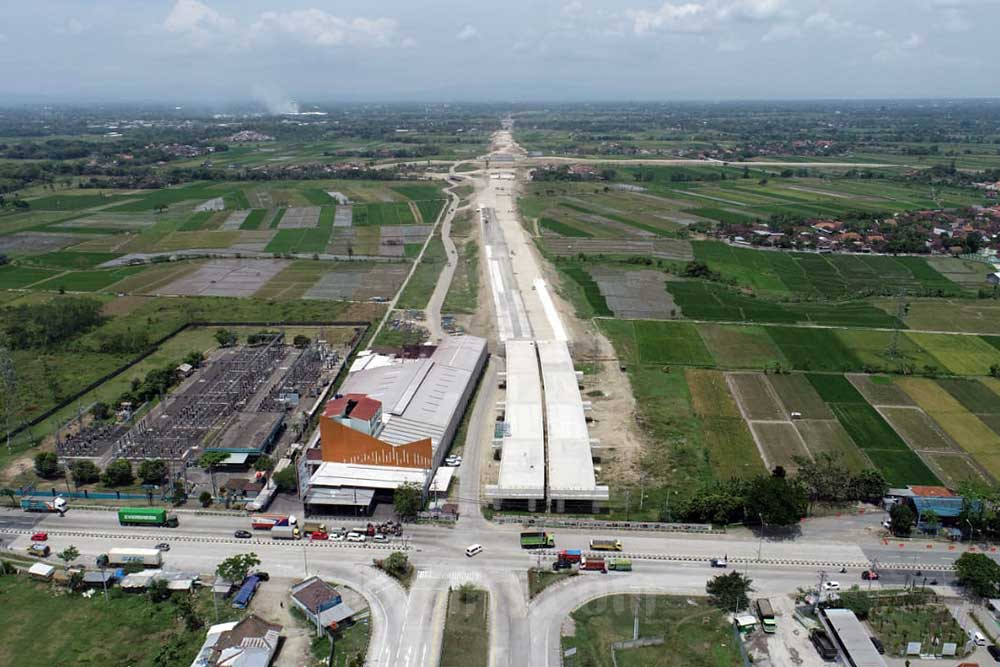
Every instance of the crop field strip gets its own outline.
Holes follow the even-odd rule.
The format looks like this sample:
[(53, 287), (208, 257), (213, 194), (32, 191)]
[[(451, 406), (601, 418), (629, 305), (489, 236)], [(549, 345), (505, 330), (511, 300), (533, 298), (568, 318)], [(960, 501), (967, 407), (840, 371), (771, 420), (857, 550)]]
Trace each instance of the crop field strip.
[(972, 457), (981, 468), (995, 479), (1000, 479), (1000, 436), (978, 417), (969, 411), (943, 387), (935, 381), (924, 378), (897, 378), (896, 381), (906, 392), (941, 428), (947, 435)]
[(717, 479), (748, 478), (767, 472), (756, 445), (730, 392), (724, 374), (717, 372), (690, 368), (685, 371), (684, 377), (690, 392), (693, 409), (700, 419), (702, 445), (708, 458), (708, 463)]
[(842, 375), (808, 374), (807, 378), (819, 394), (827, 403), (841, 425), (854, 442), (881, 472), (891, 486), (914, 484), (940, 484), (938, 478), (887, 422), (865, 399), (849, 380)]

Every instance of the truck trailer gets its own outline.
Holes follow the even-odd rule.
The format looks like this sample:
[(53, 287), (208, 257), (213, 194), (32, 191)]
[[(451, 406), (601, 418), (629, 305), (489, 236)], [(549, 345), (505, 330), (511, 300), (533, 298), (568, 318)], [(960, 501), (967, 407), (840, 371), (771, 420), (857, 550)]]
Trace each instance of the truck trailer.
[(614, 539), (590, 539), (590, 549), (597, 551), (622, 551), (622, 544), (620, 540)]
[(251, 525), (254, 530), (270, 530), (277, 526), (297, 526), (297, 520), (293, 515), (273, 514), (256, 514), (251, 517)]
[(297, 526), (289, 525), (276, 525), (271, 530), (271, 537), (274, 539), (282, 539), (295, 540), (300, 538), (300, 532)]
[(585, 558), (580, 562), (579, 569), (581, 571), (591, 571), (605, 573), (607, 572), (607, 567), (603, 558)]
[(20, 502), (22, 510), (30, 512), (48, 512), (53, 513), (57, 512), (62, 516), (65, 512), (67, 507), (67, 503), (65, 499), (61, 497), (42, 499), (34, 498), (22, 498)]
[(118, 510), (118, 520), (121, 525), (147, 525), (165, 527), (177, 527), (179, 522), (176, 515), (161, 508), (123, 508)]
[(544, 532), (522, 532), (520, 535), (521, 548), (531, 549), (552, 548), (555, 546), (554, 535)]
[(776, 633), (776, 620), (773, 609), (768, 599), (761, 598), (756, 601), (756, 605), (759, 617), (762, 623), (763, 629), (765, 633), (772, 634)]
[(112, 548), (107, 555), (107, 564), (112, 565), (139, 564), (149, 567), (158, 567), (162, 565), (162, 555), (160, 549), (142, 548)]
[(606, 560), (607, 569), (610, 571), (632, 571), (632, 562), (630, 559), (622, 558), (610, 558)]

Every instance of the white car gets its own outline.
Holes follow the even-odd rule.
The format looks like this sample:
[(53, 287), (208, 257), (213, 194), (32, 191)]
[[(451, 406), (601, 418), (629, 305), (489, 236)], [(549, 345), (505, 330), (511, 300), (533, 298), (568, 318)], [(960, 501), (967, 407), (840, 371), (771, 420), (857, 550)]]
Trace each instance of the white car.
[(346, 540), (350, 542), (365, 542), (367, 537), (363, 534), (356, 532), (352, 531), (348, 533)]
[(823, 589), (827, 591), (832, 591), (839, 590), (840, 586), (839, 582), (835, 581), (826, 581), (823, 585)]
[(339, 533), (330, 533), (328, 539), (330, 541), (344, 541), (345, 537), (345, 534), (337, 532)]

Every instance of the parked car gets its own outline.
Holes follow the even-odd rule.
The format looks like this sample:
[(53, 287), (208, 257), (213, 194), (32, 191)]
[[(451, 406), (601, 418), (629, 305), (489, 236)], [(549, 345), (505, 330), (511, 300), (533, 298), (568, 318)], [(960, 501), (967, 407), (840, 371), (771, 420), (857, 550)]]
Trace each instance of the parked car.
[(249, 531), (240, 529), (234, 532), (234, 537), (242, 539), (248, 539), (252, 537), (252, 533)]
[(40, 542), (47, 541), (48, 537), (47, 532), (37, 532), (31, 536), (30, 540), (36, 542)]
[(1000, 648), (995, 645), (990, 645), (986, 647), (988, 652), (992, 658), (993, 657), (995, 661), (1000, 662)]
[(323, 531), (315, 531), (310, 534), (310, 539), (318, 541), (324, 541), (329, 539), (329, 534)]
[(170, 551), (170, 545), (167, 543), (158, 543), (155, 548), (159, 550), (159, 551), (166, 552)]
[(361, 533), (352, 531), (347, 534), (346, 540), (350, 542), (366, 542), (366, 536)]
[(378, 533), (373, 536), (372, 540), (377, 543), (388, 543), (388, 537), (380, 533)]
[(43, 557), (48, 557), (52, 551), (48, 545), (40, 544), (33, 544), (27, 549), (28, 553), (34, 556)]
[(885, 651), (883, 644), (878, 638), (874, 637), (870, 637), (870, 639), (877, 652), (884, 655)]
[(827, 591), (835, 591), (840, 589), (840, 585), (839, 582), (830, 580), (832, 581), (826, 581), (823, 585), (823, 589)]
[(329, 535), (328, 539), (331, 541), (337, 541), (337, 542), (345, 540), (346, 534), (341, 532), (334, 532)]

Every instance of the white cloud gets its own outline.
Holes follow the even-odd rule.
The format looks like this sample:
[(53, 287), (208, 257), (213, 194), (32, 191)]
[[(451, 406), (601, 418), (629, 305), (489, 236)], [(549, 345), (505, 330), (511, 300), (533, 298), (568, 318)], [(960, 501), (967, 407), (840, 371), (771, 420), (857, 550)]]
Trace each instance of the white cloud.
[(719, 28), (722, 24), (731, 22), (764, 21), (777, 19), (790, 15), (785, 0), (704, 0), (676, 3), (669, 0), (656, 10), (635, 10), (628, 12), (634, 32), (639, 35), (657, 31), (688, 33), (706, 32)]
[(470, 24), (466, 24), (456, 35), (456, 39), (460, 41), (467, 41), (472, 40), (478, 37), (479, 33), (476, 27)]
[(972, 26), (970, 22), (966, 17), (965, 13), (960, 9), (954, 8), (944, 9), (942, 16), (943, 16), (942, 27), (949, 32), (964, 32), (969, 30)]
[(267, 11), (261, 14), (250, 30), (252, 36), (267, 38), (273, 35), (291, 35), (310, 45), (327, 47), (345, 45), (371, 46), (382, 47), (391, 45), (397, 41), (397, 20), (386, 18), (359, 18), (347, 19), (330, 14), (322, 10), (313, 8), (286, 12)]
[(810, 29), (821, 30), (833, 35), (841, 35), (856, 32), (857, 28), (853, 23), (839, 19), (826, 12), (818, 12), (807, 17), (803, 23), (803, 28)]
[(205, 4), (196, 0), (177, 0), (164, 21), (163, 28), (169, 32), (186, 35), (196, 44), (203, 46), (207, 45), (219, 36), (228, 32), (233, 28), (234, 22)]
[(579, 0), (573, 0), (565, 4), (561, 8), (560, 13), (566, 17), (580, 17), (584, 12), (584, 8), (582, 4)]
[(718, 44), (717, 48), (719, 52), (728, 53), (733, 53), (745, 50), (746, 46), (746, 42), (738, 38), (728, 38), (723, 40)]
[(709, 13), (705, 5), (694, 3), (674, 4), (667, 2), (657, 10), (652, 11), (642, 10), (631, 12), (634, 32), (639, 35), (657, 31), (674, 32), (704, 32), (708, 27)]
[(801, 37), (802, 32), (800, 28), (793, 23), (780, 23), (771, 27), (761, 38), (763, 42), (772, 42), (796, 39)]
[(874, 53), (873, 58), (876, 62), (887, 62), (906, 57), (912, 52), (924, 46), (925, 41), (922, 35), (915, 33), (911, 33), (903, 39), (899, 39), (890, 34), (880, 30), (876, 30), (874, 34), (877, 39), (881, 41), (881, 47)]

